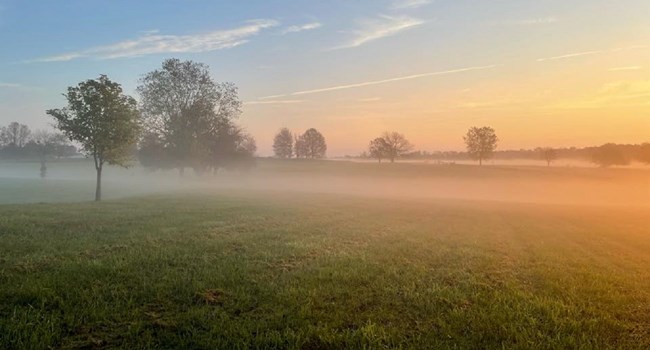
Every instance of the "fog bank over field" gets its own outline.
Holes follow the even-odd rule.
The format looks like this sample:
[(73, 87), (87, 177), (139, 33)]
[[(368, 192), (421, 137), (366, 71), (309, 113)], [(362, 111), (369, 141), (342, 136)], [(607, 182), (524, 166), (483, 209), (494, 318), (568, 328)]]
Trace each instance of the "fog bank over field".
[[(138, 165), (128, 168), (108, 167), (104, 173), (106, 198), (121, 198), (154, 194), (179, 193), (203, 193), (207, 191), (244, 190), (268, 192), (271, 200), (273, 191), (334, 194), (405, 199), (452, 199), (553, 204), (650, 206), (650, 169), (642, 168), (547, 167), (537, 166), (490, 165), (481, 167), (462, 164), (405, 163), (385, 164), (339, 161), (307, 161), (259, 159), (256, 167), (247, 172), (233, 171), (222, 171), (216, 175), (197, 176), (190, 170), (182, 177), (175, 170), (151, 172)], [(39, 179), (37, 163), (26, 162), (14, 163), (0, 162), (0, 203), (58, 202), (91, 200), (94, 187), (94, 168), (90, 162), (81, 160), (50, 162), (46, 179)]]

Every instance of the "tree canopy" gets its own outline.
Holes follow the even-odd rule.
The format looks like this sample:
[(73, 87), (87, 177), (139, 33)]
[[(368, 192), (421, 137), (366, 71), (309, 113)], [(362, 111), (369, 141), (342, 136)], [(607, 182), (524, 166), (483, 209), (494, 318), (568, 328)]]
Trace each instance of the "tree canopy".
[(480, 165), (482, 165), (483, 160), (489, 159), (493, 154), (497, 147), (498, 139), (494, 130), (490, 127), (471, 127), (464, 138), (468, 153), (472, 159), (478, 160)]
[(145, 123), (145, 135), (139, 147), (139, 158), (144, 166), (155, 168), (178, 168), (182, 174), (184, 168), (190, 167), (199, 173), (225, 166), (228, 162), (246, 155), (252, 158), (251, 146), (238, 150), (238, 145), (245, 143), (251, 144), (252, 137), (234, 123), (241, 113), (241, 102), (238, 96), (237, 87), (231, 83), (217, 83), (211, 78), (208, 66), (198, 62), (169, 59), (164, 61), (161, 68), (146, 74), (141, 80), (137, 90), (141, 98), (141, 107)]
[(298, 137), (295, 143), (295, 149), (296, 157), (301, 158), (306, 158), (315, 159), (324, 158), (326, 154), (327, 147), (325, 139), (323, 135), (317, 130), (313, 128), (310, 128), (303, 134)]
[(93, 157), (97, 174), (96, 193), (96, 201), (101, 200), (101, 176), (104, 163), (113, 165), (126, 166), (132, 154), (132, 149), (139, 137), (140, 125), (139, 114), (135, 99), (123, 93), (120, 84), (112, 81), (105, 75), (101, 75), (98, 79), (84, 81), (73, 87), (69, 87), (65, 96), (68, 103), (67, 107), (60, 109), (51, 109), (46, 112), (56, 120), (56, 127), (64, 133), (69, 139), (78, 143), (85, 154)]
[(291, 158), (293, 154), (293, 144), (294, 138), (292, 132), (287, 128), (283, 128), (275, 135), (273, 145), (273, 150), (276, 157), (281, 158)]

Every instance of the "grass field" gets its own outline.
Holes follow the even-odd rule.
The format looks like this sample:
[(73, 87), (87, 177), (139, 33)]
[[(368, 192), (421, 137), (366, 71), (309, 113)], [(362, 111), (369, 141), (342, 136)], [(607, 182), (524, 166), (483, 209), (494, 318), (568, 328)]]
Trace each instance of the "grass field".
[[(0, 205), (0, 349), (83, 348), (240, 348), (281, 349), (378, 348), (466, 349), (503, 348), (535, 349), (650, 348), (650, 209), (646, 206), (593, 206), (566, 204), (532, 204), (471, 200), (335, 194), (283, 190), (213, 188), (198, 194), (196, 188), (185, 193), (149, 195), (103, 202)], [(480, 175), (484, 178), (509, 171), (495, 168)], [(449, 177), (470, 177), (467, 167)], [(301, 172), (283, 165), (283, 172)], [(515, 169), (518, 179), (522, 172), (536, 171)], [(600, 173), (585, 176), (610, 178)], [(431, 171), (450, 172), (445, 168)]]

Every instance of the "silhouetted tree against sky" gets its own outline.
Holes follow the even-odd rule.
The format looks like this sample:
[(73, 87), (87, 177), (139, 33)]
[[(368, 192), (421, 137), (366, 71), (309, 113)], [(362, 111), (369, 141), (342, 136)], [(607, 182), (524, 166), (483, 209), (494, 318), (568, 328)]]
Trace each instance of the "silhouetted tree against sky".
[[(168, 59), (163, 62), (161, 69), (150, 72), (143, 77), (137, 90), (141, 97), (141, 106), (147, 134), (156, 134), (160, 147), (158, 151), (166, 154), (165, 163), (172, 162), (181, 174), (186, 167), (192, 167), (198, 172), (202, 172), (211, 167), (219, 166), (227, 149), (233, 150), (236, 133), (232, 133), (235, 127), (234, 121), (241, 113), (241, 105), (235, 84), (229, 83), (217, 83), (211, 78), (208, 65), (191, 61), (181, 61), (177, 59)], [(225, 147), (226, 149), (219, 149), (215, 147)], [(226, 140), (232, 141), (226, 145)]]
[(597, 164), (602, 167), (608, 167), (616, 165), (628, 165), (630, 161), (617, 145), (609, 143), (596, 148), (593, 150), (591, 159), (593, 163)]
[(64, 95), (69, 105), (62, 109), (51, 109), (46, 112), (56, 120), (56, 127), (64, 133), (69, 139), (78, 143), (86, 155), (93, 157), (96, 171), (96, 188), (95, 201), (101, 201), (101, 177), (104, 164), (126, 166), (132, 152), (133, 147), (138, 139), (140, 130), (139, 117), (136, 100), (122, 92), (121, 84), (111, 81), (106, 75), (101, 75), (98, 79), (81, 82), (75, 87), (70, 87)]
[(326, 153), (327, 147), (325, 139), (321, 133), (313, 128), (309, 128), (305, 133), (300, 136), (296, 142), (295, 146), (296, 150), (296, 156), (301, 157), (315, 159), (324, 158)]
[(494, 130), (490, 127), (471, 127), (464, 138), (468, 154), (471, 158), (479, 161), (479, 165), (482, 165), (483, 161), (490, 158), (497, 147), (498, 139)]
[(547, 147), (539, 149), (540, 155), (547, 163), (547, 167), (548, 165), (550, 168), (550, 164), (558, 158), (558, 155), (556, 150), (550, 147)]
[(292, 134), (288, 128), (283, 128), (274, 136), (273, 150), (276, 157), (285, 159), (287, 158), (291, 158), (293, 154), (293, 146), (294, 138)]
[(385, 132), (381, 138), (383, 140), (384, 154), (392, 163), (399, 157), (412, 150), (414, 146), (408, 141), (404, 135), (397, 132)]
[(370, 141), (368, 152), (368, 155), (373, 158), (377, 159), (380, 164), (382, 159), (387, 158), (387, 146), (385, 141), (381, 136)]

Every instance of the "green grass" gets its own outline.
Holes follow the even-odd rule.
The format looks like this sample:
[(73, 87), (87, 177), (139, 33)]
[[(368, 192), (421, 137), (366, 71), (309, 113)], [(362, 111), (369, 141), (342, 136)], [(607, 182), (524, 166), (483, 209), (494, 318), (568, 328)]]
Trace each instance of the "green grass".
[(650, 229), (647, 208), (617, 209), (425, 200), (397, 200), (310, 194), (228, 191), (208, 195), (156, 196), (96, 203), (0, 205), (0, 348), (236, 348), (452, 348), (562, 349), (567, 348), (650, 348)]

